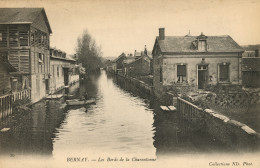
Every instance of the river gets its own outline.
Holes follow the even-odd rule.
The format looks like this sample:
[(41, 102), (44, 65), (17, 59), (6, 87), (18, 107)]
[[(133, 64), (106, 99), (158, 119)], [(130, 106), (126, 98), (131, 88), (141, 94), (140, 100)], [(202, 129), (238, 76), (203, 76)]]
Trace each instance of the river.
[(46, 156), (54, 158), (65, 158), (75, 156), (90, 156), (94, 159), (101, 156), (104, 157), (110, 156), (115, 157), (125, 156), (134, 157), (156, 158), (161, 155), (185, 153), (192, 154), (202, 152), (212, 152), (229, 150), (225, 145), (216, 141), (204, 131), (198, 131), (194, 133), (187, 133), (187, 126), (180, 122), (176, 113), (166, 113), (160, 110), (158, 102), (149, 96), (137, 90), (123, 80), (107, 75), (105, 71), (101, 71), (100, 75), (94, 75), (87, 79), (69, 88), (68, 93), (70, 98), (80, 98), (84, 92), (88, 93), (89, 97), (96, 99), (96, 104), (78, 107), (67, 107), (65, 103), (65, 98), (57, 100), (44, 100), (31, 106), (31, 110), (22, 114), (15, 114), (2, 123), (11, 128), (7, 133), (1, 133), (1, 139), (0, 154), (14, 156), (33, 155)]

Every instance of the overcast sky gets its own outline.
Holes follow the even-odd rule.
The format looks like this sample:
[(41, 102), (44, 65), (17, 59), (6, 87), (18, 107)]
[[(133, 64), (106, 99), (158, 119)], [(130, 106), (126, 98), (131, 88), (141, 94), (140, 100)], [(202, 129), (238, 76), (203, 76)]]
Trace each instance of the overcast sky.
[(152, 50), (155, 38), (158, 34), (158, 28), (164, 27), (167, 36), (184, 36), (190, 31), (192, 35), (198, 35), (202, 32), (206, 35), (230, 35), (239, 45), (252, 44), (260, 44), (260, 0), (167, 0), (131, 0), (110, 0), (88, 1), (78, 0), (74, 1), (70, 0), (12, 0), (0, 0), (0, 7), (44, 7), (46, 11), (53, 33), (51, 36), (51, 46), (62, 50), (70, 54), (74, 54), (77, 38), (86, 28), (102, 47), (104, 56), (118, 56), (122, 51), (131, 52), (143, 50), (145, 45), (147, 45), (148, 50)]

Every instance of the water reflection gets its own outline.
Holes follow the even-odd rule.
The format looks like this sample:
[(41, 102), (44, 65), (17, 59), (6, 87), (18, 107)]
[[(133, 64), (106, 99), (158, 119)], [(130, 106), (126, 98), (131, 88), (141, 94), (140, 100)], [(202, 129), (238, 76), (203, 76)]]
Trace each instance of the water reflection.
[(128, 92), (119, 88), (118, 86), (114, 84), (112, 79), (108, 78), (103, 71), (100, 77), (94, 76), (80, 84), (79, 95), (84, 92), (87, 91), (90, 97), (96, 97), (96, 105), (92, 105), (76, 109), (72, 109), (68, 111), (68, 115), (64, 122), (58, 130), (57, 136), (59, 139), (55, 139), (53, 155), (57, 157), (61, 155), (65, 152), (69, 155), (83, 153), (87, 155), (92, 155), (96, 153), (98, 155), (107, 155), (111, 156), (111, 154), (118, 156), (133, 155), (131, 156), (143, 155), (155, 157), (155, 149), (153, 145), (153, 137), (154, 133), (153, 122), (153, 112), (141, 98), (133, 96)]
[[(45, 100), (31, 106), (31, 111), (25, 111), (22, 113), (18, 113), (1, 122), (1, 128), (5, 127), (10, 128), (10, 131), (0, 134), (0, 154), (5, 155), (16, 154), (36, 154), (53, 156), (54, 158), (72, 156), (102, 156), (129, 156), (154, 158), (160, 155), (182, 153), (217, 152), (235, 151), (227, 146), (217, 141), (207, 133), (207, 127), (201, 120), (194, 123), (183, 121), (179, 118), (177, 113), (166, 113), (160, 110), (160, 103), (155, 99), (121, 78), (108, 75), (103, 71), (100, 75), (94, 75), (84, 81), (73, 86), (66, 90), (60, 91), (68, 96), (58, 100)], [(83, 106), (70, 107), (66, 106), (64, 100), (81, 97), (86, 91), (91, 98), (96, 98), (96, 104)]]
[(31, 106), (31, 111), (25, 111), (21, 114), (18, 112), (8, 119), (10, 120), (6, 122), (3, 126), (11, 129), (5, 133), (1, 133), (1, 154), (35, 154), (48, 155), (52, 154), (53, 146), (52, 140), (54, 136), (55, 129), (60, 126), (65, 117), (65, 110), (61, 107), (65, 107), (62, 100), (53, 101), (48, 101), (44, 100), (44, 101), (38, 103)]

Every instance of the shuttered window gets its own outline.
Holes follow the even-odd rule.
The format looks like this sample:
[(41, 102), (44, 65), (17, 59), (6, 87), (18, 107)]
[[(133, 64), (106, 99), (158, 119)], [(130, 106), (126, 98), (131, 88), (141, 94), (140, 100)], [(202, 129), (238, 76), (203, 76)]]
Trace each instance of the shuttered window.
[(7, 47), (7, 26), (5, 25), (0, 25), (0, 47)]
[(29, 32), (27, 31), (21, 31), (19, 32), (20, 46), (28, 46), (29, 44)]
[(19, 25), (18, 28), (19, 40), (20, 46), (29, 46), (29, 27), (24, 25)]
[(177, 81), (178, 83), (182, 83), (182, 82), (186, 81), (186, 65), (177, 65)]
[(160, 82), (164, 81), (163, 80), (162, 67), (160, 67)]
[(186, 76), (186, 65), (177, 65), (177, 76)]
[(17, 47), (18, 45), (18, 43), (19, 39), (18, 41), (19, 37), (18, 30), (18, 26), (16, 25), (12, 25), (10, 26), (9, 27), (9, 46), (12, 47)]
[(59, 77), (59, 67), (57, 67), (57, 77)]
[(225, 64), (227, 65), (221, 64), (219, 66), (219, 81), (223, 82), (228, 81), (229, 81), (229, 65)]

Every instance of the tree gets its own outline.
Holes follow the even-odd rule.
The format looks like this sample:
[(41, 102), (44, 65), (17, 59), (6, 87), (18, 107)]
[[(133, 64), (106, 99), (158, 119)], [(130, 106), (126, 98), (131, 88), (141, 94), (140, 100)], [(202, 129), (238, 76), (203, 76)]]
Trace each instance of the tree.
[(87, 74), (95, 72), (102, 66), (102, 58), (101, 60), (102, 53), (101, 46), (98, 46), (95, 41), (92, 37), (88, 32), (87, 30), (84, 30), (83, 33), (77, 40), (76, 52), (78, 57), (78, 62), (82, 64), (83, 68), (84, 67)]

